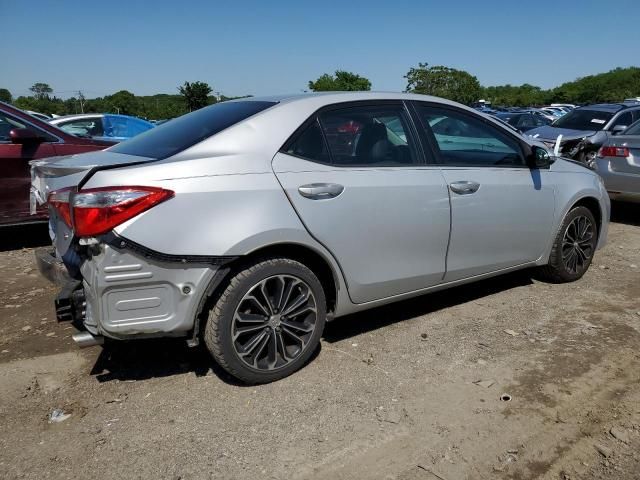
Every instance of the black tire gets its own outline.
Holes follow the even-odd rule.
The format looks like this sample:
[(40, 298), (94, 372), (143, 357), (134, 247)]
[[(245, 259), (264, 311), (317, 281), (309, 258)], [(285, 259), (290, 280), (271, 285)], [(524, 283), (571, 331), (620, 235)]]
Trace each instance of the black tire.
[[(568, 212), (555, 237), (548, 264), (540, 269), (540, 273), (543, 279), (556, 283), (572, 282), (580, 279), (589, 268), (594, 255), (598, 237), (598, 227), (594, 216), (590, 210), (583, 206), (577, 206)], [(580, 236), (584, 224), (586, 220), (585, 236), (578, 239), (573, 239), (576, 235)], [(572, 255), (576, 255), (581, 261), (574, 264)], [(579, 222), (580, 226), (576, 227)]]
[[(211, 310), (204, 329), (204, 339), (208, 349), (218, 364), (231, 375), (246, 383), (253, 384), (269, 383), (284, 378), (304, 366), (318, 346), (326, 320), (326, 302), (323, 288), (315, 274), (302, 263), (286, 258), (261, 258), (233, 275)], [(266, 303), (272, 314), (276, 303), (282, 303), (285, 293), (281, 291), (278, 301), (270, 294), (261, 296), (265, 290), (261, 286), (268, 290), (272, 283), (281, 284), (283, 290), (289, 289), (287, 299), (294, 295), (292, 303), (308, 294), (308, 303), (315, 305), (315, 318), (312, 322), (303, 315), (296, 320), (296, 325), (310, 327), (298, 320), (303, 317), (305, 322), (313, 323), (313, 330), (303, 335), (297, 330), (289, 328), (295, 317), (284, 317), (284, 307), (278, 315), (262, 315), (266, 320), (256, 319)], [(255, 354), (253, 366), (248, 364), (252, 357), (246, 357), (247, 348), (239, 346), (239, 339), (249, 338), (246, 347), (254, 342), (258, 344), (258, 348), (267, 349), (267, 356), (275, 348), (274, 357), (258, 358), (259, 352)], [(289, 359), (290, 350), (295, 350), (295, 341), (291, 331), (307, 339)], [(250, 323), (241, 325), (255, 325), (257, 330), (238, 335), (240, 321)], [(252, 301), (257, 294), (263, 300), (261, 310), (257, 309), (259, 302)], [(255, 312), (249, 312), (247, 307), (257, 306)], [(244, 314), (249, 320), (237, 319)], [(302, 310), (312, 308), (304, 303)], [(276, 359), (273, 366), (269, 365), (272, 358)], [(294, 344), (285, 347), (286, 340)], [(262, 346), (264, 335), (269, 337)], [(255, 338), (260, 336), (260, 341), (256, 342)], [(244, 311), (237, 311), (242, 306)], [(277, 361), (283, 365), (277, 366)]]

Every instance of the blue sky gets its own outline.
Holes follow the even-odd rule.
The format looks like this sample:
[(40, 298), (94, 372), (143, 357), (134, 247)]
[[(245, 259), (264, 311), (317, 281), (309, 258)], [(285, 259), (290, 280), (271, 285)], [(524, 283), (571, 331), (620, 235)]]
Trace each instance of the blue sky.
[(640, 0), (597, 1), (593, 0), (543, 0), (523, 1), (461, 0), (454, 1), (354, 0), (305, 2), (284, 0), (189, 1), (139, 0), (99, 2), (76, 1), (0, 0), (0, 22), (5, 46), (0, 64), (0, 87), (8, 88), (15, 96), (27, 94), (29, 86), (38, 81), (49, 83), (58, 96), (67, 97), (80, 88), (87, 97), (103, 96), (125, 88), (137, 94), (176, 93), (176, 87), (186, 81), (205, 81), (226, 95), (294, 93), (306, 89), (309, 80), (337, 69), (350, 70), (370, 78), (374, 90), (401, 91), (406, 85), (403, 75), (420, 61), (463, 69), (477, 76), (483, 85), (530, 83), (548, 88), (581, 76), (640, 63)]

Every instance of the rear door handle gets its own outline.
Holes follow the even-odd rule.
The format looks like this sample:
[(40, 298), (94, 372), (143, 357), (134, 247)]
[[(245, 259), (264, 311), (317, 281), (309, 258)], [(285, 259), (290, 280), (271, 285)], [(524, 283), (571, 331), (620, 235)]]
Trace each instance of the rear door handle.
[(450, 190), (460, 195), (473, 194), (479, 189), (480, 185), (479, 183), (471, 181), (457, 181), (449, 184)]
[(314, 200), (335, 198), (344, 191), (344, 186), (338, 184), (328, 183), (313, 183), (300, 186), (298, 190), (301, 196)]

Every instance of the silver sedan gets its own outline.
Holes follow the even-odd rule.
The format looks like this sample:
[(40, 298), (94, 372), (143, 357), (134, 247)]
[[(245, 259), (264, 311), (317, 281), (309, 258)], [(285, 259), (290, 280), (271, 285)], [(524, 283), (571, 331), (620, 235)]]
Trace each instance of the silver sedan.
[(465, 106), (438, 98), (408, 94), (369, 93), (331, 93), (284, 97), (254, 98), (221, 103), (193, 112), (101, 152), (37, 162), (33, 165), (33, 201), (48, 202), (56, 254), (39, 254), (39, 268), (51, 277), (68, 279), (56, 301), (57, 319), (72, 321), (83, 330), (73, 337), (82, 345), (100, 344), (104, 339), (130, 339), (162, 336), (185, 337), (191, 346), (203, 340), (217, 362), (235, 377), (252, 384), (277, 380), (302, 367), (317, 347), (326, 321), (358, 311), (520, 269), (536, 267), (552, 282), (575, 281), (587, 271), (596, 250), (606, 242), (610, 209), (609, 198), (598, 174), (579, 164), (551, 156), (545, 146)]
[(640, 120), (621, 133), (611, 137), (599, 151), (596, 160), (595, 169), (602, 177), (611, 198), (617, 200), (635, 202), (640, 202)]

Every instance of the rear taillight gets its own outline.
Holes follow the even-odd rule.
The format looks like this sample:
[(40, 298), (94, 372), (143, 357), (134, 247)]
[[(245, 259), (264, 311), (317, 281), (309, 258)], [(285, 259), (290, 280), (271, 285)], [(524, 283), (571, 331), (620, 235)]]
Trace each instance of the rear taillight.
[(71, 218), (71, 212), (69, 200), (72, 188), (65, 188), (51, 193), (48, 198), (48, 203), (54, 208), (57, 213), (62, 219), (67, 226), (71, 227), (72, 223)]
[(133, 187), (105, 187), (82, 190), (74, 194), (67, 189), (51, 193), (49, 201), (60, 214), (67, 224), (72, 227), (77, 236), (82, 237), (99, 235), (107, 232), (137, 215), (174, 196), (174, 191), (153, 187), (131, 186)]
[(625, 147), (604, 146), (598, 151), (598, 155), (600, 158), (607, 157), (628, 157), (630, 154), (629, 149)]

